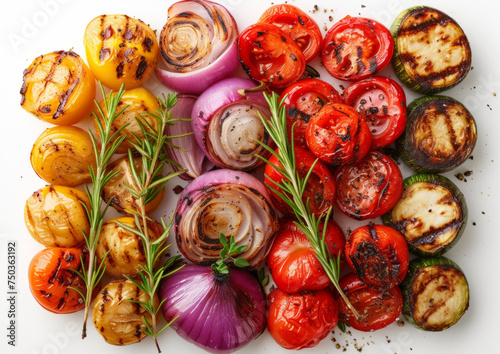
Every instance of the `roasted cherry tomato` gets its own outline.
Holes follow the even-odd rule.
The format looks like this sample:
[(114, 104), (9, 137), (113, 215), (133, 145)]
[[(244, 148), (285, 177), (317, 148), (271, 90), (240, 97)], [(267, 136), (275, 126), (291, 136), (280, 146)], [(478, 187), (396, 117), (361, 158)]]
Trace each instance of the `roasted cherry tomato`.
[[(289, 219), (281, 223), (280, 228), (267, 259), (267, 264), (275, 284), (278, 288), (287, 293), (296, 293), (308, 290), (319, 290), (328, 286), (331, 282), (323, 267), (316, 257), (316, 254), (309, 241), (306, 235), (295, 225), (293, 220)], [(332, 256), (336, 257), (343, 254), (345, 243), (345, 237), (342, 230), (335, 221), (329, 220), (326, 227), (325, 241)], [(319, 230), (323, 231), (323, 224)]]
[(109, 88), (116, 92), (123, 83), (127, 90), (137, 87), (144, 83), (154, 71), (156, 67), (159, 50), (155, 32), (146, 24), (140, 20), (124, 15), (102, 15), (95, 18), (87, 25), (84, 35), (84, 44), (88, 63), (96, 78)]
[(306, 129), (306, 140), (310, 150), (316, 157), (328, 164), (335, 165), (354, 163), (362, 159), (370, 150), (372, 137), (368, 125), (352, 107), (342, 104), (328, 103), (322, 109), (311, 118)]
[(92, 141), (87, 131), (75, 126), (55, 126), (45, 130), (38, 138), (35, 142), (31, 151), (31, 163), (34, 170), (40, 178), (44, 179), (47, 183), (72, 187), (80, 185), (91, 181), (89, 166), (96, 168), (96, 160)]
[(407, 116), (406, 107), (406, 98), (405, 93), (401, 86), (393, 80), (389, 78), (380, 76), (376, 76), (352, 83), (343, 91), (344, 102), (357, 110), (369, 126), (372, 134), (372, 151), (391, 144), (402, 134), (406, 127)]
[(395, 229), (391, 227), (383, 225), (374, 225), (370, 224), (358, 228), (352, 231), (348, 237), (345, 248), (345, 256), (348, 264), (351, 268), (367, 286), (380, 291), (383, 291), (400, 284), (403, 280), (408, 270), (409, 262), (409, 253), (407, 244), (402, 234)]
[[(307, 181), (307, 185), (303, 194), (303, 200), (306, 204), (308, 199), (311, 212), (318, 216), (325, 214), (334, 203), (336, 190), (332, 173), (327, 166), (320, 161), (317, 161)], [(279, 192), (283, 191), (275, 183), (281, 183), (284, 177), (278, 170), (282, 168), (281, 164), (273, 154), (270, 158), (265, 170), (265, 183)], [(316, 160), (313, 154), (301, 147), (295, 147), (294, 152), (295, 150), (296, 169), (302, 177), (305, 177)], [(271, 188), (271, 197), (276, 207), (281, 211), (289, 216), (293, 217), (296, 215), (289, 206)], [(275, 152), (279, 155), (279, 149)]]
[(306, 13), (295, 6), (287, 4), (278, 4), (268, 8), (261, 16), (258, 22), (268, 23), (279, 27), (284, 32), (291, 36), (295, 41), (304, 54), (306, 62), (311, 61), (319, 52), (322, 41), (322, 36), (321, 31), (317, 23)]
[(403, 191), (403, 177), (396, 163), (389, 157), (377, 151), (370, 151), (363, 159), (355, 163), (347, 165), (339, 166), (334, 173), (334, 177), (337, 188), (336, 204), (341, 211), (348, 216), (358, 220), (362, 220), (374, 218), (382, 215), (391, 210), (397, 203)]
[(82, 278), (76, 274), (73, 270), (81, 271), (83, 252), (82, 248), (65, 248), (52, 247), (44, 249), (35, 255), (30, 264), (28, 269), (29, 287), (35, 299), (41, 306), (50, 311), (56, 313), (72, 313), (80, 310), (85, 307), (84, 301), (76, 289), (85, 295), (86, 291), (86, 287)]
[(305, 138), (305, 132), (307, 124), (311, 117), (321, 109), (327, 102), (339, 103), (343, 102), (341, 97), (334, 87), (324, 81), (317, 79), (306, 79), (295, 82), (284, 90), (279, 98), (279, 102), (283, 102), (285, 107), (287, 120), (288, 136), (291, 137), (292, 125), (294, 128), (293, 133), (295, 146), (299, 146), (307, 148), (307, 144)]
[(338, 307), (334, 297), (327, 289), (296, 294), (287, 294), (279, 289), (275, 289), (269, 294), (268, 298), (269, 304), (267, 325), (272, 338), (282, 347), (288, 349), (300, 349), (314, 347), (336, 327), (338, 320)]
[(339, 285), (353, 306), (363, 319), (359, 323), (345, 302), (340, 296), (336, 296), (338, 306), (340, 311), (339, 320), (358, 330), (367, 332), (383, 328), (394, 322), (401, 314), (403, 307), (403, 298), (401, 290), (396, 286), (384, 291), (378, 291), (369, 287), (361, 281), (356, 274), (350, 273), (340, 279)]
[(37, 57), (24, 72), (21, 93), (22, 97), (21, 106), (27, 111), (45, 122), (58, 125), (71, 125), (79, 122), (89, 114), (96, 94), (95, 77), (79, 55), (70, 50), (54, 52)]
[(240, 33), (238, 44), (238, 53), (240, 62), (245, 72), (253, 79), (265, 83), (274, 88), (280, 88), (285, 87), (298, 80), (305, 70), (306, 63), (304, 55), (299, 47), (291, 37), (276, 26), (265, 23), (258, 23), (250, 26)]
[[(124, 93), (117, 106), (117, 112), (124, 111), (112, 122), (112, 133), (121, 128), (120, 135), (126, 135), (127, 137), (119, 146), (116, 151), (117, 155), (127, 153), (129, 149), (133, 149), (132, 143), (137, 143), (137, 139), (144, 139), (144, 133), (141, 124), (147, 131), (158, 130), (158, 119), (150, 114), (157, 114), (157, 111), (160, 107), (157, 99), (150, 91), (142, 87), (128, 90)], [(104, 98), (99, 104), (104, 114), (107, 114)], [(95, 111), (102, 124), (104, 124), (103, 118), (97, 108)], [(94, 123), (95, 131), (99, 134), (98, 124), (95, 118)]]
[(380, 71), (390, 62), (394, 49), (394, 45), (392, 36), (389, 30), (384, 26), (378, 22), (367, 18), (347, 16), (333, 25), (326, 34), (322, 44), (321, 55), (322, 61), (327, 71), (335, 78), (342, 80), (360, 80), (368, 77)]

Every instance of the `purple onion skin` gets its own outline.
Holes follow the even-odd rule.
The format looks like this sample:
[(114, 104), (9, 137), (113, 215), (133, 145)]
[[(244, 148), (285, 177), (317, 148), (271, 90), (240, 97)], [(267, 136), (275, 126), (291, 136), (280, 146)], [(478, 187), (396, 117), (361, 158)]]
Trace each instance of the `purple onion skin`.
[[(188, 151), (179, 150), (166, 145), (166, 148), (170, 158), (175, 162), (179, 164), (188, 171), (178, 176), (184, 180), (191, 180), (208, 171), (216, 167), (206, 156), (197, 143), (193, 134), (182, 137), (173, 139), (172, 143), (177, 146), (187, 149)], [(178, 94), (178, 101), (171, 110), (172, 118), (183, 119), (190, 119), (193, 106), (197, 99), (197, 96), (188, 94)], [(180, 135), (188, 133), (192, 133), (192, 126), (190, 121), (177, 121), (174, 126), (166, 126), (166, 135)], [(175, 164), (171, 167), (176, 171), (180, 170)]]
[(265, 105), (268, 105), (262, 92), (249, 93), (243, 96), (238, 93), (238, 90), (255, 88), (257, 86), (254, 80), (242, 78), (228, 78), (220, 81), (211, 86), (200, 95), (194, 105), (191, 116), (192, 120), (191, 122), (196, 140), (209, 159), (211, 159), (207, 151), (207, 146), (205, 141), (205, 137), (208, 125), (213, 115), (220, 109), (228, 104), (248, 98), (260, 102)]
[[(189, 202), (191, 194), (199, 192), (202, 193), (211, 186), (227, 183), (241, 185), (254, 189), (260, 193), (272, 207), (274, 210), (274, 207), (269, 192), (263, 183), (258, 179), (249, 173), (227, 169), (217, 169), (203, 174), (192, 181), (188, 184), (181, 194), (176, 207), (176, 215), (180, 215), (184, 213), (187, 208), (189, 208), (190, 202)], [(177, 226), (177, 220), (175, 220), (176, 228)]]
[(171, 326), (181, 337), (211, 353), (228, 353), (238, 350), (260, 335), (266, 327), (267, 299), (262, 287), (256, 278), (247, 271), (231, 268), (229, 275), (216, 274), (210, 266), (202, 266), (189, 264), (166, 278), (162, 284), (160, 292), (161, 301), (166, 298), (162, 305), (162, 312), (168, 323), (178, 316)]

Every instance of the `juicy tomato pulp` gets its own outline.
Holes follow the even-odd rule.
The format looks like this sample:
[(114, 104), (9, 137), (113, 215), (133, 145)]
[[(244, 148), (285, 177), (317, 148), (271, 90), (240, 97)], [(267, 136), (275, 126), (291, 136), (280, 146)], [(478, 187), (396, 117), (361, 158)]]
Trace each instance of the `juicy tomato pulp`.
[[(296, 293), (307, 290), (319, 290), (324, 288), (331, 283), (323, 267), (316, 257), (316, 254), (306, 235), (294, 224), (293, 220), (288, 220), (281, 224), (280, 230), (277, 235), (267, 259), (267, 264), (275, 283), (278, 288), (287, 293)], [(326, 244), (331, 255), (335, 257), (342, 255), (345, 245), (345, 237), (341, 229), (336, 222), (330, 219), (327, 224), (325, 238)], [(322, 224), (319, 231), (323, 230)]]
[[(333, 205), (335, 198), (336, 189), (333, 175), (325, 164), (320, 161), (315, 163), (316, 159), (312, 153), (301, 147), (295, 147), (294, 152), (295, 152), (296, 168), (302, 178), (306, 176), (312, 166), (314, 165), (312, 172), (309, 176), (303, 195), (303, 199), (304, 203), (308, 203), (311, 212), (318, 216), (325, 214)], [(276, 185), (282, 183), (284, 176), (277, 170), (283, 167), (274, 154), (270, 159), (265, 168), (265, 183), (272, 188), (270, 192), (274, 203), (279, 210), (291, 217), (295, 217), (295, 213), (292, 210), (273, 189), (281, 193), (283, 191)], [(279, 149), (275, 152), (279, 155)]]
[(394, 49), (394, 45), (392, 36), (389, 30), (384, 26), (378, 22), (367, 18), (347, 16), (332, 26), (326, 34), (322, 44), (321, 55), (322, 61), (327, 71), (334, 77), (341, 80), (352, 80), (352, 81), (364, 79), (382, 70), (390, 62)]
[(270, 7), (262, 14), (258, 22), (266, 23), (274, 25), (278, 27), (293, 38), (304, 54), (306, 62), (310, 61), (318, 54), (322, 40), (322, 36), (321, 31), (318, 25), (310, 16), (300, 9), (295, 6), (287, 4), (279, 4)]
[(403, 191), (403, 177), (396, 163), (390, 158), (382, 153), (375, 151), (370, 151), (363, 159), (356, 163), (341, 166), (335, 171), (334, 176), (337, 192), (336, 204), (341, 211), (348, 216), (358, 220), (362, 220), (374, 218), (383, 215), (392, 209), (397, 203)]
[(352, 231), (348, 237), (345, 248), (345, 257), (348, 264), (351, 268), (367, 286), (379, 291), (385, 291), (401, 283), (406, 275), (409, 264), (409, 253), (407, 244), (402, 234), (393, 228), (383, 225), (373, 225), (369, 224), (358, 228)]
[(269, 332), (275, 341), (281, 346), (287, 349), (300, 349), (314, 347), (334, 329), (338, 321), (338, 307), (334, 298), (330, 291), (326, 289), (298, 294), (287, 294), (279, 289), (275, 289), (268, 295), (269, 306), (267, 323)]
[(367, 332), (383, 328), (392, 323), (398, 318), (402, 311), (403, 307), (403, 297), (401, 291), (397, 285), (387, 290), (383, 291), (374, 290), (363, 283), (356, 274), (351, 273), (340, 279), (339, 285), (349, 300), (352, 305), (358, 312), (362, 318), (359, 323), (354, 315), (348, 307), (346, 303), (341, 297), (337, 297), (337, 303), (340, 311), (339, 320), (358, 330)]
[(393, 143), (404, 131), (406, 127), (407, 116), (406, 107), (406, 98), (404, 90), (393, 80), (389, 78), (380, 76), (376, 76), (367, 79), (355, 82), (348, 86), (343, 92), (344, 102), (345, 103), (355, 108), (368, 125), (372, 134), (372, 151)]
[(267, 23), (258, 23), (249, 26), (240, 34), (238, 42), (238, 53), (240, 62), (245, 72), (253, 79), (267, 84), (272, 87), (277, 88), (285, 87), (298, 80), (305, 70), (306, 63), (304, 55), (301, 50), (292, 38), (278, 27)]
[(56, 313), (72, 313), (83, 309), (85, 306), (83, 299), (78, 292), (72, 289), (73, 287), (83, 293), (87, 292), (84, 281), (72, 270), (77, 270), (81, 272), (81, 266), (82, 248), (67, 248), (49, 247), (36, 254), (29, 265), (29, 283), (30, 289), (36, 301), (43, 307), (49, 311)]
[(322, 109), (311, 118), (306, 129), (306, 140), (310, 150), (316, 157), (325, 162), (332, 165), (337, 165), (354, 163), (362, 159), (369, 152), (371, 145), (371, 134), (368, 125), (352, 107), (342, 104), (328, 103)]
[(288, 136), (292, 137), (292, 126), (293, 128), (293, 135), (295, 146), (299, 146), (307, 148), (307, 144), (305, 138), (305, 132), (310, 118), (319, 111), (325, 104), (330, 102), (337, 103), (343, 103), (342, 99), (340, 95), (333, 86), (326, 82), (318, 79), (304, 79), (296, 82), (285, 89), (279, 98), (279, 102), (283, 102), (286, 112)]

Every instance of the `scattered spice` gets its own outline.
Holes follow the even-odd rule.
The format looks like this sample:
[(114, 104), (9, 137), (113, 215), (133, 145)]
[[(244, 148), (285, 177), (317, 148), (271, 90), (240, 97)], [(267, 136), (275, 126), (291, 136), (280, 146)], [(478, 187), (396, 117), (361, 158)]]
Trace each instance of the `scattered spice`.
[(185, 189), (179, 185), (176, 185), (173, 189), (173, 190), (175, 194), (179, 194)]
[(464, 171), (464, 176), (468, 177), (472, 175), (473, 171), (469, 170), (465, 172)]
[(333, 20), (333, 16), (329, 16), (329, 21), (332, 22)]
[(462, 181), (463, 179), (464, 181), (464, 175), (461, 173), (457, 173), (455, 176), (457, 179)]
[(397, 324), (399, 327), (403, 327), (405, 324), (403, 320), (399, 320), (398, 319)]
[(361, 8), (365, 8), (366, 6), (365, 5), (361, 5)]

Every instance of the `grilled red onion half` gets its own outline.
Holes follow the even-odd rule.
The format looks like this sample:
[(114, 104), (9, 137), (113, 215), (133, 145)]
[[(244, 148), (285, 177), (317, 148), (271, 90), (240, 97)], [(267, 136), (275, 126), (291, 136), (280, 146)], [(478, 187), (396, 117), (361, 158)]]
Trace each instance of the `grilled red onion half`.
[(259, 144), (258, 140), (272, 146), (269, 136), (259, 116), (261, 113), (267, 120), (270, 116), (269, 107), (262, 93), (263, 92), (249, 93), (244, 96), (239, 94), (237, 90), (255, 88), (255, 84), (251, 79), (235, 78), (228, 78), (220, 81), (213, 85), (200, 95), (192, 110), (192, 123), (194, 134), (199, 145), (205, 152), (210, 160), (218, 167), (246, 171), (253, 170), (265, 164), (257, 155), (268, 158), (271, 154)]
[(214, 83), (224, 78), (230, 77), (239, 65), (237, 47), (238, 30), (236, 22), (228, 10), (221, 5), (210, 1), (202, 0), (185, 0), (174, 3), (168, 10), (168, 17), (159, 37), (159, 44), (161, 53), (166, 69), (157, 68), (156, 73), (159, 80), (166, 86), (178, 92), (199, 94)]
[(210, 266), (204, 266), (189, 264), (166, 278), (162, 285), (160, 294), (161, 300), (166, 299), (162, 304), (162, 311), (165, 319), (169, 322), (175, 319), (171, 325), (181, 337), (212, 353), (226, 353), (235, 351), (241, 348), (257, 337), (264, 330), (266, 323), (266, 298), (260, 283), (249, 272), (239, 269), (231, 269), (229, 274), (216, 273)]
[[(171, 143), (185, 150), (177, 149), (167, 145), (167, 151), (171, 160), (180, 165), (184, 169), (188, 170), (179, 176), (185, 180), (191, 180), (210, 170), (215, 166), (206, 156), (197, 143), (193, 133), (191, 122), (191, 114), (192, 108), (198, 96), (186, 94), (178, 94), (178, 101), (171, 110), (172, 118), (179, 119), (190, 119), (186, 121), (182, 120), (176, 121), (174, 125), (167, 126), (166, 133), (169, 136), (178, 136), (190, 133), (192, 134), (172, 139)], [(174, 170), (178, 170), (177, 165), (172, 165)]]
[(224, 234), (228, 239), (233, 236), (238, 246), (248, 246), (238, 257), (245, 258), (253, 269), (263, 263), (270, 250), (274, 237), (279, 228), (278, 214), (264, 185), (255, 177), (245, 172), (222, 169), (208, 172), (193, 180), (183, 191), (176, 206), (174, 222), (177, 246), (185, 258), (194, 263), (204, 265), (210, 264), (219, 259), (220, 252), (223, 247), (219, 240), (220, 233)]

